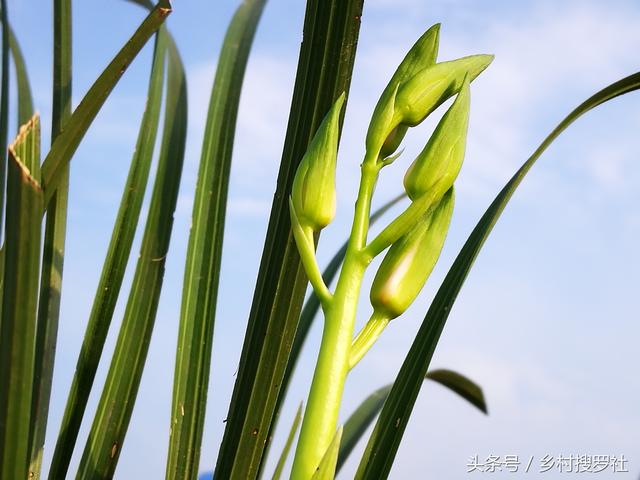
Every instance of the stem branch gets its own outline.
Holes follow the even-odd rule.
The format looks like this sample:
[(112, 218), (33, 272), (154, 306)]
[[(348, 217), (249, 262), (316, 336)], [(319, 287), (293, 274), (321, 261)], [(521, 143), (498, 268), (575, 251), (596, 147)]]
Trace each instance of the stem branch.
[(356, 203), (352, 229), (343, 265), (334, 295), (324, 310), (325, 320), (322, 340), (297, 447), (291, 476), (292, 480), (309, 480), (319, 465), (335, 434), (340, 406), (346, 378), (349, 371), (351, 350), (358, 300), (363, 277), (369, 262), (363, 252), (367, 239), (371, 201), (381, 165), (377, 161), (377, 156), (367, 155), (361, 167), (362, 171), (358, 196)]

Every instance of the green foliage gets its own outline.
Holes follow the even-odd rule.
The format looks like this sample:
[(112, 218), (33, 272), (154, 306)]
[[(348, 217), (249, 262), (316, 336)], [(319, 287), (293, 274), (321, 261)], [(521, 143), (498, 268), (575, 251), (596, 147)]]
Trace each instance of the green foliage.
[[(380, 388), (368, 396), (351, 415), (344, 424), (344, 431), (337, 464), (337, 472), (341, 468), (358, 442), (381, 410), (392, 388), (391, 384)], [(486, 414), (487, 412), (484, 395), (481, 388), (471, 380), (455, 371), (441, 369), (428, 372), (425, 378), (441, 384), (455, 393)]]
[(186, 262), (174, 381), (170, 442), (166, 473), (168, 479), (189, 479), (197, 475), (204, 424), (220, 270), (228, 186), (236, 121), (243, 77), (256, 28), (265, 4), (264, 0), (244, 1), (238, 8), (229, 26), (221, 52), (211, 97), (195, 194), (189, 243)]
[(291, 448), (301, 420), (302, 416), (303, 408), (303, 404), (301, 404), (297, 411), (284, 447), (279, 458), (274, 471), (272, 478), (272, 480), (279, 480), (281, 476), (284, 469), (287, 458)]
[(50, 470), (50, 478), (63, 477), (67, 471), (84, 414), (110, 325), (119, 295), (138, 222), (146, 189), (157, 133), (164, 81), (164, 68), (168, 37), (167, 32), (161, 31), (156, 40), (148, 90), (147, 102), (128, 176), (123, 191), (120, 206), (98, 284), (71, 386), (68, 395), (65, 411)]
[(331, 1), (311, 0), (307, 2), (299, 60), (284, 147), (265, 243), (233, 393), (229, 408), (224, 436), (218, 455), (214, 477), (249, 479), (257, 477), (263, 463), (265, 450), (272, 432), (272, 426), (291, 347), (296, 331), (307, 282), (291, 232), (288, 200), (296, 169), (312, 137), (328, 110), (342, 92), (348, 93), (355, 57), (363, 0)]
[(29, 450), (31, 434), (31, 407), (34, 370), (34, 356), (38, 286), (38, 276), (40, 264), (41, 222), (43, 210), (43, 193), (40, 182), (40, 132), (39, 117), (35, 116), (22, 127), (16, 139), (9, 148), (5, 234), (5, 245), (4, 284), (2, 300), (2, 318), (0, 324), (0, 478), (28, 478)]

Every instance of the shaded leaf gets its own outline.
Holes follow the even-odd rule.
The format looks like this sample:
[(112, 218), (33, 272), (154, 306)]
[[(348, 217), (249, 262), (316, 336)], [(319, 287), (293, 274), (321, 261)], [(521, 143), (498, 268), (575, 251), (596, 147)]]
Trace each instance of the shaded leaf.
[(0, 228), (2, 225), (2, 221), (5, 211), (5, 187), (7, 172), (7, 162), (6, 157), (8, 129), (9, 107), (9, 79), (10, 75), (9, 66), (9, 28), (8, 15), (7, 11), (6, 0), (0, 0), (0, 20), (2, 24), (2, 43), (0, 57), (1, 72), (0, 83), (0, 152), (2, 152), (0, 158)]
[(215, 478), (238, 478), (249, 480), (256, 478), (263, 461), (263, 455), (268, 441), (276, 403), (297, 325), (307, 282), (291, 232), (287, 203), (296, 169), (315, 131), (329, 109), (342, 92), (348, 92), (355, 54), (363, 0), (329, 1), (311, 0), (307, 4), (301, 49), (283, 155), (259, 272), (236, 381), (227, 419), (226, 427), (215, 470)]
[[(281, 391), (278, 398), (275, 410), (273, 423), (271, 429), (275, 431), (281, 407), (286, 398), (292, 375), (295, 369), (301, 352), (309, 332), (316, 317), (320, 309), (320, 302), (313, 290), (302, 308), (298, 327), (296, 331), (282, 383)], [(330, 285), (335, 278), (343, 261), (347, 247), (347, 240), (341, 247), (337, 252), (336, 252), (327, 265), (322, 275), (326, 285)], [(373, 213), (370, 217), (370, 224), (372, 225), (401, 200), (407, 197), (404, 193), (395, 197), (387, 202)]]

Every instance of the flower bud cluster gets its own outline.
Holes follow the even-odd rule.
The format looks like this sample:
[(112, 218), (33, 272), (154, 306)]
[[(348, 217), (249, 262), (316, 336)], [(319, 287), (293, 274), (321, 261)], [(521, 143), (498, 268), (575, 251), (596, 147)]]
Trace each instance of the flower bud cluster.
[[(414, 204), (408, 209), (423, 215), (420, 221), (411, 220), (411, 215), (400, 216), (392, 225), (399, 233), (388, 241), (391, 245), (378, 270), (371, 289), (370, 297), (375, 316), (388, 319), (396, 318), (404, 312), (415, 299), (427, 280), (439, 257), (449, 226), (454, 204), (453, 186), (464, 159), (470, 107), (470, 83), (492, 62), (492, 55), (475, 55), (436, 64), (439, 28), (436, 26), (427, 31), (405, 58), (380, 98), (369, 127), (366, 145), (370, 156), (372, 151), (379, 152), (377, 158), (385, 165), (391, 162), (384, 159), (398, 148), (408, 129), (419, 124), (432, 112), (455, 94), (455, 99), (438, 124), (428, 142), (409, 167), (404, 177), (405, 191)], [(424, 56), (421, 60), (417, 52)]]
[(460, 91), (466, 77), (470, 83), (492, 62), (493, 55), (475, 55), (440, 63), (435, 63), (439, 44), (439, 25), (434, 25), (424, 34), (406, 55), (383, 92), (375, 108), (367, 133), (366, 144), (367, 152), (382, 160), (396, 151), (409, 128), (419, 124), (440, 105)]

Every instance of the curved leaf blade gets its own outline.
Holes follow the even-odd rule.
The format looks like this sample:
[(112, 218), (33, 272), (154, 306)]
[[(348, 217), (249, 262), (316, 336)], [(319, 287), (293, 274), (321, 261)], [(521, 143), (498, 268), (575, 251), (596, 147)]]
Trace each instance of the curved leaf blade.
[(64, 478), (67, 472), (103, 349), (120, 291), (138, 224), (149, 175), (157, 135), (164, 82), (164, 66), (169, 34), (162, 28), (157, 35), (149, 81), (146, 105), (128, 175), (124, 188), (117, 216), (100, 277), (68, 396), (63, 418), (55, 448), (48, 478)]
[(208, 112), (194, 202), (184, 278), (174, 380), (169, 448), (166, 470), (167, 480), (188, 479), (196, 477), (199, 464), (210, 372), (211, 357), (224, 234), (227, 196), (237, 116), (245, 70), (258, 23), (267, 0), (246, 0), (240, 4), (228, 28), (220, 54)]
[(144, 367), (155, 320), (163, 279), (165, 262), (170, 240), (184, 157), (187, 122), (187, 101), (186, 80), (181, 59), (173, 44), (169, 43), (169, 61), (164, 130), (157, 172), (140, 253), (122, 324), (101, 398), (81, 460), (77, 479), (109, 478), (113, 476), (134, 406)]
[(171, 12), (171, 7), (168, 0), (160, 0), (156, 7), (152, 10), (127, 42), (95, 81), (67, 122), (64, 130), (55, 140), (42, 165), (42, 182), (45, 193), (45, 204), (46, 206), (64, 175), (65, 167), (70, 161), (85, 134), (111, 92), (128, 67), (149, 39), (157, 30)]
[[(375, 391), (361, 403), (348, 419), (344, 426), (343, 440), (340, 449), (336, 471), (339, 472), (358, 442), (381, 410), (392, 388), (392, 383)], [(424, 378), (437, 382), (456, 393), (486, 414), (487, 412), (485, 399), (481, 387), (471, 380), (455, 371), (441, 369), (428, 372)]]
[(387, 478), (419, 391), (421, 379), (426, 372), (452, 306), (476, 257), (510, 199), (528, 172), (548, 146), (577, 119), (590, 110), (612, 99), (640, 88), (640, 72), (624, 78), (602, 89), (577, 107), (549, 134), (531, 156), (514, 175), (497, 196), (479, 221), (455, 260), (436, 295), (430, 307), (402, 366), (372, 434), (360, 464), (356, 479), (382, 479)]
[(0, 479), (28, 478), (30, 433), (32, 419), (31, 412), (37, 306), (43, 203), (43, 194), (39, 181), (40, 131), (39, 118), (36, 114), (21, 130), (9, 150), (5, 236), (5, 253), (4, 285), (2, 300), (2, 317), (0, 321)]
[(1, 78), (0, 76), (0, 150), (1, 154), (0, 161), (0, 227), (2, 226), (5, 209), (5, 188), (7, 173), (7, 157), (6, 159), (8, 129), (9, 109), (9, 79), (10, 75), (9, 68), (9, 27), (6, 0), (0, 0), (0, 20), (2, 24), (2, 44), (0, 52)]
[(355, 56), (363, 0), (331, 1), (310, 0), (307, 4), (300, 56), (284, 149), (257, 282), (224, 435), (217, 459), (215, 478), (237, 478), (248, 480), (256, 478), (262, 465), (282, 381), (304, 297), (307, 282), (291, 232), (287, 203), (295, 172), (311, 138), (326, 113), (342, 92), (348, 92)]
[(445, 369), (439, 369), (430, 371), (426, 374), (426, 378), (438, 383), (454, 392), (474, 406), (482, 412), (488, 414), (486, 402), (482, 389), (479, 385), (466, 377), (454, 371)]
[[(289, 385), (303, 347), (309, 332), (320, 309), (320, 302), (317, 297), (312, 291), (302, 309), (299, 322), (291, 348), (289, 358), (282, 381), (281, 391), (278, 398), (274, 414), (274, 418), (271, 430), (273, 433), (277, 426), (281, 407), (287, 396)], [(326, 285), (330, 285), (335, 278), (343, 261), (347, 247), (347, 240), (334, 255), (323, 271), (322, 275)], [(403, 199), (407, 198), (405, 193), (401, 193), (384, 204), (373, 213), (370, 217), (370, 225), (372, 225), (386, 213), (390, 209)], [(268, 444), (264, 456), (268, 454), (269, 446)]]

